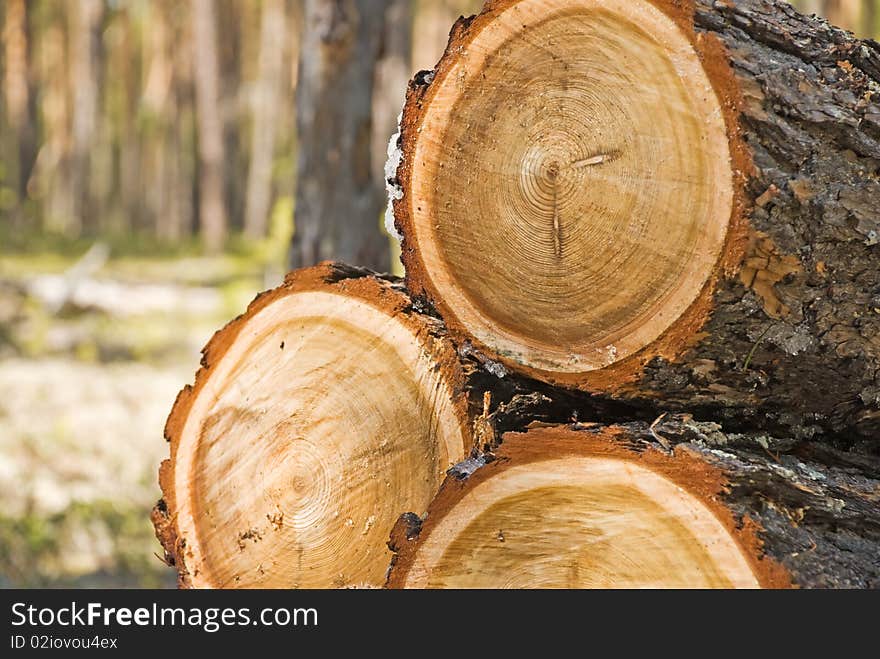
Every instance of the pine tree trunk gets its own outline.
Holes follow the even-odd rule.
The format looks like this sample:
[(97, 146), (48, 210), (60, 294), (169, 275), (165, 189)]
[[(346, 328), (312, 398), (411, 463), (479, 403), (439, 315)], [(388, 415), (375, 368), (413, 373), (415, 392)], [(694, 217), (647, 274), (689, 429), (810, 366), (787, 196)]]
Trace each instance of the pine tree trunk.
[(880, 416), (880, 268), (876, 268), (880, 231), (877, 161), (880, 156), (880, 106), (874, 89), (880, 80), (880, 49), (776, 0), (697, 1), (693, 13), (688, 3), (641, 0), (600, 9), (570, 0), (494, 0), (475, 18), (458, 22), (439, 66), (412, 82), (404, 115), (395, 209), (409, 288), (434, 302), (454, 336), (512, 370), (549, 382), (661, 407), (726, 415), (731, 422), (778, 429), (803, 437), (822, 431), (841, 434), (841, 441), (876, 450)]
[(383, 184), (372, 175), (371, 161), (373, 76), (379, 55), (386, 1), (350, 0), (306, 0), (297, 90), (298, 166), (295, 209), (295, 227), (290, 260), (293, 267), (309, 266), (333, 258), (385, 272), (389, 266), (388, 242), (380, 230)]
[(821, 14), (833, 24), (851, 31), (856, 31), (861, 27), (860, 22), (860, 17), (864, 0), (823, 0)]
[(92, 175), (91, 150), (97, 134), (98, 110), (100, 83), (99, 66), (101, 23), (103, 15), (103, 2), (99, 0), (82, 0), (72, 10), (72, 23), (70, 29), (72, 37), (70, 71), (72, 102), (72, 147), (70, 159), (70, 183), (72, 198), (72, 218), (76, 227), (96, 232), (98, 225), (92, 193)]
[(12, 0), (6, 4), (3, 13), (2, 39), (3, 51), (3, 69), (2, 90), (4, 102), (2, 117), (4, 128), (1, 142), (4, 153), (3, 163), (6, 169), (3, 182), (14, 192), (14, 206), (8, 211), (13, 225), (22, 225), (22, 203), (27, 196), (26, 187), (28, 175), (26, 157), (31, 141), (29, 72), (28, 60), (27, 7), (24, 0)]
[(413, 60), (414, 70), (428, 69), (434, 66), (442, 54), (450, 29), (456, 19), (463, 15), (467, 16), (479, 10), (482, 0), (414, 0), (414, 33), (419, 37), (414, 40), (413, 51)]
[[(187, 60), (193, 55), (189, 49), (182, 48), (173, 50), (174, 69), (177, 74), (173, 81), (174, 107), (177, 118), (174, 127), (172, 142), (174, 157), (169, 168), (169, 175), (174, 175), (169, 183), (173, 216), (178, 217), (182, 236), (189, 237), (196, 234), (199, 225), (196, 203), (198, 188), (198, 159), (196, 143), (197, 128), (195, 91), (192, 77), (194, 72)], [(192, 41), (191, 20), (175, 31), (174, 38), (188, 41)]]
[(205, 247), (213, 253), (222, 249), (226, 238), (228, 223), (224, 187), (224, 139), (220, 103), (219, 61), (218, 57), (216, 15), (214, 0), (194, 0), (192, 7), (194, 42), (193, 60), (196, 104), (199, 177), (199, 224)]
[(878, 25), (878, 0), (863, 0), (862, 5), (861, 30), (862, 36), (876, 39), (880, 34), (880, 25)]
[(252, 100), (252, 137), (244, 219), (244, 234), (257, 240), (266, 236), (272, 196), (273, 183), (272, 168), (274, 156), (282, 80), (285, 32), (285, 12), (282, 0), (267, 0), (262, 6), (258, 76)]
[(173, 65), (173, 35), (168, 13), (169, 5), (157, 2), (151, 6), (148, 57), (142, 103), (156, 118), (154, 131), (145, 147), (147, 152), (145, 182), (146, 187), (154, 191), (153, 195), (147, 195), (146, 199), (150, 212), (150, 226), (158, 238), (170, 242), (179, 240), (183, 237), (181, 219), (173, 199), (174, 181), (180, 174), (176, 169), (178, 154), (173, 150), (174, 134), (181, 119), (177, 114), (175, 106), (175, 73)]

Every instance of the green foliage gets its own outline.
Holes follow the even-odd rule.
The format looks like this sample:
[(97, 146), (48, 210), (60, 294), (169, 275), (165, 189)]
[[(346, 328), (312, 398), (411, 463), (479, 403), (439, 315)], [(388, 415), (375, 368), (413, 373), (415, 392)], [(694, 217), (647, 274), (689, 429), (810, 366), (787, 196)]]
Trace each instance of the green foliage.
[(75, 502), (61, 512), (46, 516), (29, 513), (18, 517), (0, 516), (0, 587), (99, 587), (103, 586), (156, 587), (173, 585), (173, 575), (153, 552), (160, 550), (149, 519), (149, 510), (103, 500), (86, 503)]

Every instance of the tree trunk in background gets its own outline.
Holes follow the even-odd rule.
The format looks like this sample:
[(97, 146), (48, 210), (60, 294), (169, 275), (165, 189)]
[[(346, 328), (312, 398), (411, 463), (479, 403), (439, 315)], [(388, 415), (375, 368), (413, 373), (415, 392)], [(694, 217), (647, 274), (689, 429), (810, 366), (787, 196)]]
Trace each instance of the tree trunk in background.
[(266, 236), (268, 214), (270, 210), (273, 184), (272, 169), (275, 146), (280, 100), (284, 59), (284, 41), (286, 37), (284, 3), (280, 0), (263, 0), (257, 80), (251, 98), (252, 136), (244, 218), (244, 232), (246, 236), (257, 239)]
[(6, 122), (14, 130), (18, 131), (22, 129), (27, 118), (27, 114), (29, 91), (28, 87), (27, 38), (27, 19), (25, 0), (8, 0), (5, 9), (2, 37), (3, 49), (3, 92), (5, 103)]
[(371, 160), (373, 76), (379, 54), (387, 0), (306, 0), (297, 94), (298, 165), (295, 211), (295, 227), (290, 260), (292, 267), (306, 266), (328, 259), (340, 259), (383, 271), (390, 266), (388, 242), (380, 230), (380, 215), (384, 199), (383, 182), (372, 174)]
[[(0, 147), (8, 154), (6, 171), (0, 178), (0, 186), (14, 191), (16, 202), (24, 197), (26, 176), (23, 165), (23, 134), (28, 125), (28, 108), (29, 104), (26, 11), (24, 0), (10, 0), (6, 5), (2, 34), (3, 56), (3, 72), (2, 89), (5, 102), (2, 119), (4, 128), (0, 142)], [(8, 211), (14, 224), (21, 224), (21, 205), (17, 203)]]
[(482, 0), (416, 0), (416, 4), (413, 33), (419, 37), (413, 43), (412, 66), (414, 71), (433, 69), (442, 54), (446, 44), (451, 26), (459, 16), (467, 16), (479, 11)]
[(862, 11), (861, 24), (862, 36), (873, 38), (880, 36), (880, 27), (877, 23), (878, 11), (878, 0), (862, 0)]
[(199, 162), (199, 221), (205, 247), (212, 252), (220, 251), (225, 243), (228, 223), (224, 195), (224, 147), (223, 126), (220, 107), (216, 17), (214, 0), (194, 0), (192, 5), (193, 15), (194, 45), (193, 59), (195, 83), (197, 122), (197, 135)]
[[(170, 206), (172, 214), (179, 218), (182, 235), (191, 236), (197, 233), (196, 201), (198, 194), (197, 180), (196, 127), (195, 93), (192, 76), (194, 71), (191, 62), (191, 51), (186, 48), (173, 48), (172, 55), (175, 74), (173, 79), (174, 109), (175, 119), (173, 129), (171, 150), (174, 156), (168, 170), (170, 195)], [(177, 27), (173, 34), (172, 43), (192, 43), (192, 20), (177, 20), (171, 23)], [(191, 8), (184, 8), (173, 0), (170, 0), (168, 5), (170, 17), (176, 12), (184, 11), (187, 15), (191, 15)]]
[(131, 15), (123, 12), (113, 29), (116, 34), (115, 46), (107, 64), (108, 93), (112, 93), (116, 98), (114, 119), (118, 156), (118, 192), (113, 215), (105, 220), (109, 227), (121, 232), (143, 231), (148, 223), (149, 205), (144, 201), (145, 192), (150, 189), (151, 196), (159, 194), (144, 182), (145, 171), (142, 159), (149, 146), (145, 141), (156, 139), (151, 130), (141, 130), (141, 124), (146, 122), (139, 121), (139, 108), (141, 100), (141, 92), (132, 63), (137, 58), (138, 49), (136, 41), (137, 27)]
[(823, 4), (827, 0), (800, 0), (802, 1), (793, 3), (803, 12), (809, 15), (813, 14), (817, 15), (821, 13)]
[(833, 24), (851, 31), (860, 31), (861, 26), (860, 17), (861, 6), (864, 0), (823, 0), (823, 5), (821, 14)]
[(241, 232), (244, 211), (247, 176), (249, 142), (245, 128), (249, 115), (245, 102), (244, 86), (249, 68), (250, 52), (258, 52), (257, 44), (260, 22), (257, 7), (261, 3), (223, 0), (216, 0), (218, 64), (218, 95), (224, 146), (224, 175), (223, 184), (225, 205), (228, 224), (227, 232)]
[(151, 29), (147, 36), (149, 59), (146, 68), (142, 104), (153, 120), (150, 124), (155, 126), (155, 134), (146, 146), (148, 166), (145, 178), (155, 193), (146, 198), (156, 235), (161, 239), (171, 241), (179, 240), (182, 236), (181, 219), (173, 203), (173, 179), (171, 173), (175, 168), (176, 156), (171, 150), (173, 133), (177, 119), (174, 109), (174, 96), (173, 92), (174, 72), (172, 56), (172, 35), (167, 13), (169, 9), (167, 3), (155, 2), (150, 5)]
[(76, 229), (72, 217), (69, 177), (67, 173), (67, 146), (70, 141), (69, 130), (70, 102), (68, 98), (66, 64), (67, 58), (64, 31), (60, 21), (47, 21), (48, 25), (38, 44), (38, 65), (42, 86), (39, 107), (39, 121), (43, 128), (43, 140), (34, 167), (33, 192), (43, 199), (42, 212), (43, 228), (50, 231), (71, 232)]
[(397, 119), (404, 103), (407, 84), (412, 75), (411, 60), (413, 37), (413, 16), (411, 0), (390, 0), (386, 12), (380, 61), (377, 66), (373, 99), (373, 117), (372, 164), (374, 176), (379, 180), (383, 179), (388, 143), (392, 135), (397, 132)]
[(97, 130), (98, 108), (100, 84), (100, 29), (104, 6), (102, 0), (81, 0), (73, 4), (73, 24), (71, 28), (71, 64), (70, 81), (72, 85), (72, 148), (70, 166), (72, 197), (72, 218), (77, 227), (96, 230), (99, 219), (94, 216), (91, 189), (91, 153)]
[(289, 54), (289, 64), (290, 88), (296, 91), (299, 71), (300, 54), (302, 39), (304, 16), (304, 9), (301, 2), (294, 2), (290, 10), (290, 15), (289, 32), (292, 43)]

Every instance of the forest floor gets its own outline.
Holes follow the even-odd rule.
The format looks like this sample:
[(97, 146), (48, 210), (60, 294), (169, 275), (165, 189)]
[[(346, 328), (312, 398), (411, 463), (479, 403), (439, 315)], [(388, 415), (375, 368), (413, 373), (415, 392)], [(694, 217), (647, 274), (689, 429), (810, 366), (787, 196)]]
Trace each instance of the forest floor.
[(161, 549), (154, 536), (148, 513), (159, 496), (156, 468), (169, 451), (162, 434), (165, 419), (180, 388), (193, 380), (201, 349), (214, 331), (243, 310), (257, 291), (274, 284), (281, 274), (267, 275), (253, 259), (232, 257), (167, 259), (111, 258), (98, 248), (85, 257), (0, 255), (0, 587), (173, 587), (176, 575), (160, 561)]

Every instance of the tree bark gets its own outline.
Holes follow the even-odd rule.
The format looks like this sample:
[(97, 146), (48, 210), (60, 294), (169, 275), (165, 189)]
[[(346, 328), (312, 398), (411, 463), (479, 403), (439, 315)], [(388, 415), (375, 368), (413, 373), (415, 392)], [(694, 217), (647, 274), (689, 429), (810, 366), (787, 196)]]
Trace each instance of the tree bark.
[[(126, 14), (117, 15), (116, 28), (121, 34), (108, 61), (108, 80), (112, 85), (119, 104), (116, 134), (111, 140), (115, 139), (118, 150), (118, 180), (114, 181), (116, 196), (116, 211), (111, 224), (119, 232), (140, 232), (150, 226), (148, 207), (143, 203), (144, 191), (149, 188), (145, 183), (148, 165), (145, 161), (146, 146), (140, 132), (140, 123), (137, 116), (140, 101), (133, 69), (126, 64), (136, 57), (138, 51), (134, 36), (136, 28), (132, 17)], [(192, 61), (191, 57), (187, 59), (188, 65)]]
[(35, 191), (46, 199), (43, 210), (43, 228), (70, 236), (76, 234), (79, 229), (74, 218), (69, 169), (69, 159), (71, 103), (69, 98), (67, 66), (70, 59), (65, 44), (64, 31), (56, 24), (49, 27), (39, 45), (39, 56), (40, 76), (43, 82), (39, 107), (39, 118), (44, 128), (44, 147), (40, 149), (34, 167), (33, 183)]
[(876, 176), (880, 151), (880, 106), (869, 90), (880, 81), (880, 50), (875, 43), (855, 40), (840, 30), (798, 14), (785, 3), (751, 0), (717, 8), (699, 2), (695, 21), (700, 29), (718, 36), (724, 43), (744, 98), (741, 121), (755, 165), (746, 188), (755, 205), (749, 217), (753, 231), (752, 248), (736, 279), (723, 282), (715, 294), (715, 310), (703, 337), (679, 363), (658, 359), (648, 365), (639, 385), (652, 396), (662, 395), (664, 405), (703, 405), (731, 420), (783, 429), (803, 438), (822, 430), (842, 434), (841, 443), (877, 452), (880, 422), (880, 269), (876, 268), (880, 238), (880, 185)]
[(295, 227), (290, 260), (292, 267), (309, 266), (326, 259), (339, 259), (381, 271), (389, 270), (389, 251), (387, 241), (380, 229), (383, 183), (372, 174), (370, 149), (373, 131), (371, 116), (374, 71), (379, 54), (387, 1), (373, 2), (365, 0), (307, 0), (305, 4), (304, 27), (297, 85), (298, 165), (295, 210)]
[(220, 106), (219, 62), (217, 48), (217, 21), (214, 0), (194, 0), (192, 11), (194, 39), (193, 61), (197, 118), (197, 133), (199, 164), (199, 222), (204, 243), (207, 250), (214, 252), (221, 250), (225, 243), (228, 225), (224, 187), (224, 134)]
[[(623, 39), (607, 52), (638, 42), (638, 31), (621, 38), (638, 13), (645, 29), (668, 34), (673, 23), (689, 36), (678, 62), (694, 58), (693, 75), (668, 79), (668, 90), (707, 78), (717, 103), (714, 111), (659, 96), (624, 102), (631, 90), (589, 69), (565, 71), (555, 60), (556, 53), (515, 36), (499, 57), (526, 57), (535, 84), (510, 86), (482, 53), (498, 30), (517, 31), (501, 14), (530, 7), (544, 18), (568, 2), (562, 0), (495, 0), (478, 17), (457, 22), (445, 55), (433, 72), (417, 76), (410, 88), (404, 115), (395, 213), (410, 290), (433, 301), (455, 337), (511, 370), (550, 382), (671, 410), (692, 410), (739, 424), (807, 437), (819, 432), (836, 433), (843, 444), (880, 451), (880, 270), (875, 266), (880, 235), (878, 164), (880, 157), (880, 107), (875, 90), (880, 78), (880, 49), (776, 0), (633, 2), (619, 28), (584, 37), (582, 22), (558, 20), (548, 36), (585, 57), (597, 57), (596, 38)], [(690, 107), (670, 131), (693, 125), (700, 136), (688, 159), (672, 150), (656, 158), (638, 156), (641, 142), (626, 140), (628, 122), (639, 124), (641, 108), (651, 109), (637, 135), (657, 133), (655, 144), (682, 144), (682, 138), (664, 142), (659, 114), (674, 107)], [(693, 243), (693, 251), (680, 252), (692, 229), (698, 237), (717, 220), (726, 238)], [(710, 171), (696, 164), (723, 162), (725, 132), (730, 171), (706, 178), (708, 189), (693, 184)], [(698, 212), (669, 212), (681, 199), (696, 200), (704, 189), (715, 190)], [(579, 108), (581, 77), (595, 98), (607, 94), (607, 104)], [(476, 143), (483, 145), (466, 167), (457, 148)], [(633, 254), (612, 268), (627, 241), (632, 237)], [(668, 55), (660, 50), (641, 60), (662, 65)], [(690, 162), (676, 175), (664, 162)], [(649, 74), (639, 90), (649, 90), (657, 75)], [(672, 189), (665, 206), (650, 205)], [(516, 108), (536, 108), (536, 120)], [(503, 123), (524, 113), (521, 123)], [(692, 266), (694, 278), (680, 275)]]
[[(169, 181), (171, 213), (179, 219), (182, 236), (187, 237), (196, 235), (199, 225), (196, 202), (198, 195), (198, 172), (196, 103), (193, 76), (193, 67), (186, 61), (192, 54), (189, 49), (180, 48), (173, 52), (173, 68), (177, 72), (173, 81), (174, 107), (178, 120), (174, 123), (175, 128), (172, 139), (172, 146), (174, 157), (169, 167)], [(184, 42), (192, 42), (192, 21), (186, 21), (182, 27), (175, 30), (174, 36)]]
[(880, 475), (876, 463), (816, 444), (723, 432), (718, 424), (694, 422), (689, 416), (615, 426), (586, 423), (546, 427), (541, 424), (525, 433), (507, 433), (501, 446), (488, 454), (475, 455), (451, 471), (423, 520), (413, 513), (401, 516), (389, 542), (396, 555), (388, 582), (389, 587), (702, 587), (706, 586), (844, 588), (868, 588), (880, 586), (880, 516), (875, 499)]

